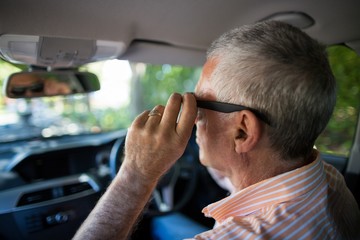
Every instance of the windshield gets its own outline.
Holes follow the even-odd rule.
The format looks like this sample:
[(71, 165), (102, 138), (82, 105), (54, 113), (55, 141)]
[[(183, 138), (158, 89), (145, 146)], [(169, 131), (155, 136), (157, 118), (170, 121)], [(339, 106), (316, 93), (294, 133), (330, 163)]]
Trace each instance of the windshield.
[[(0, 142), (6, 142), (36, 138), (48, 138), (57, 136), (87, 134), (106, 132), (127, 128), (135, 116), (146, 109), (150, 109), (157, 104), (165, 104), (167, 99), (172, 92), (182, 92), (193, 91), (200, 74), (200, 68), (195, 68), (165, 65), (153, 65), (116, 60), (107, 61), (89, 64), (80, 69), (95, 73), (100, 78), (101, 90), (87, 94), (79, 94), (64, 96), (35, 98), (29, 99), (10, 99), (1, 94), (0, 107), (0, 133), (2, 137)], [(4, 79), (12, 73), (22, 71), (18, 68), (0, 60), (0, 84), (4, 84)]]
[[(8, 99), (0, 92), (0, 143), (37, 138), (47, 138), (68, 135), (93, 134), (126, 129), (137, 115), (146, 109), (151, 109), (158, 104), (165, 104), (171, 93), (176, 92), (182, 93), (193, 91), (201, 73), (201, 68), (169, 65), (154, 65), (116, 60), (110, 60), (86, 65), (80, 69), (94, 73), (99, 77), (101, 87), (99, 91), (87, 94), (79, 94), (61, 97), (48, 97), (28, 99)], [(316, 142), (316, 146), (321, 152), (343, 156), (348, 156), (353, 142), (359, 110), (360, 87), (360, 58), (355, 52), (343, 46), (333, 46), (328, 49), (330, 63), (338, 84), (338, 91), (337, 102), (333, 116), (328, 125)], [(6, 77), (21, 69), (0, 60), (0, 86)]]

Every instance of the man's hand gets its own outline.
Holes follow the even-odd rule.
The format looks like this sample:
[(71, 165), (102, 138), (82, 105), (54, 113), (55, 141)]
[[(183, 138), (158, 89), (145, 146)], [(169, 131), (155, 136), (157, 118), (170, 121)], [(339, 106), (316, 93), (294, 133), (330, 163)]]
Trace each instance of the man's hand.
[(196, 100), (192, 94), (185, 94), (183, 97), (179, 94), (173, 94), (169, 99), (166, 106), (156, 106), (152, 112), (147, 111), (143, 113), (136, 118), (128, 131), (125, 148), (125, 159), (117, 175), (99, 202), (76, 234), (74, 239), (126, 239), (130, 233), (130, 231), (141, 213), (157, 183), (158, 179), (180, 158), (186, 147), (192, 131), (197, 113)]
[(125, 148), (125, 158), (123, 165), (130, 170), (137, 171), (140, 177), (144, 178), (145, 181), (152, 181), (157, 180), (174, 164), (176, 160), (180, 158), (186, 147), (194, 125), (197, 112), (196, 102), (195, 97), (191, 94), (185, 94), (183, 97), (179, 94), (175, 93), (170, 97), (166, 106), (156, 106), (151, 112), (147, 111), (143, 113), (136, 118), (128, 131)]

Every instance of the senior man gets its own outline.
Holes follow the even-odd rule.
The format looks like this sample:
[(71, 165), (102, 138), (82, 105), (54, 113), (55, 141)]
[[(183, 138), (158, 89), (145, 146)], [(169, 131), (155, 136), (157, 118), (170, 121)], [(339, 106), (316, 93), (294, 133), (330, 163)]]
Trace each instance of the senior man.
[(200, 151), (200, 160), (202, 164), (219, 172), (230, 180), (235, 190), (230, 196), (206, 207), (203, 211), (206, 215), (215, 219), (217, 223), (213, 229), (195, 236), (196, 239), (344, 239), (354, 239), (359, 237), (359, 209), (353, 197), (347, 188), (341, 175), (336, 169), (322, 161), (318, 151), (313, 149), (315, 140), (325, 127), (332, 113), (336, 99), (336, 83), (330, 69), (324, 47), (295, 27), (279, 22), (262, 22), (232, 30), (219, 38), (210, 47), (201, 77), (196, 87), (195, 94), (172, 94), (166, 106), (157, 106), (151, 111), (146, 111), (136, 118), (129, 129), (126, 141), (124, 163), (109, 188), (78, 232), (75, 238), (94, 239), (125, 239), (141, 213), (159, 179), (183, 153), (195, 122), (197, 126), (197, 141)]

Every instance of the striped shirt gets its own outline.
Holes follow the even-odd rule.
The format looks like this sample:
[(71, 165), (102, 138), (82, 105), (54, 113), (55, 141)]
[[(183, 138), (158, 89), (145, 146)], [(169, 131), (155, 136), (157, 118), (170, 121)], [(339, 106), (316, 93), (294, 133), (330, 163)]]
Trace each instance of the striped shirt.
[(202, 210), (206, 216), (214, 218), (217, 222), (213, 229), (195, 236), (195, 239), (312, 239), (360, 239), (359, 233), (360, 225), (360, 213), (356, 201), (346, 186), (342, 175), (333, 167), (323, 162), (318, 153), (317, 159), (308, 165), (263, 181), (248, 187), (206, 207)]

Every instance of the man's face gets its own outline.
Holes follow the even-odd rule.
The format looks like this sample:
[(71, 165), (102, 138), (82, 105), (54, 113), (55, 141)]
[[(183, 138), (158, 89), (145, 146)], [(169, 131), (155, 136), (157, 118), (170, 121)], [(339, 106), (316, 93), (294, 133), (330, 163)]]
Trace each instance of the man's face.
[(29, 73), (27, 74), (18, 74), (13, 76), (10, 83), (9, 82), (9, 87), (10, 95), (11, 95), (15, 97), (32, 97), (41, 96), (43, 91), (44, 85), (43, 80), (37, 76), (36, 75), (36, 74)]
[[(231, 124), (230, 125), (231, 120), (224, 115), (226, 114), (199, 108), (196, 124), (197, 128), (196, 140), (200, 148), (199, 153), (200, 160), (203, 165), (217, 169), (224, 172), (224, 167), (230, 156), (234, 144), (231, 140), (231, 131), (229, 131)], [(209, 59), (205, 64), (199, 81), (195, 90), (196, 97), (200, 100), (209, 100), (216, 101), (215, 89), (212, 86), (210, 80), (211, 75), (217, 64), (216, 59)]]

